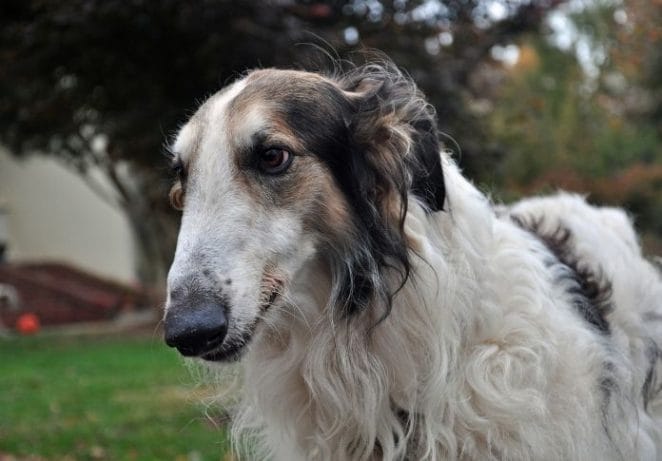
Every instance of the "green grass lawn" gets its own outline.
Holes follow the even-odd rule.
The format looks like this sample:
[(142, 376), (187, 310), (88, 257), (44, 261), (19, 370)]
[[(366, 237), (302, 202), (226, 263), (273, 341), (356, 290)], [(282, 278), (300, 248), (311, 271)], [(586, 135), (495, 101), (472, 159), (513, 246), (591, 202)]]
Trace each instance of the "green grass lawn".
[(220, 460), (226, 455), (227, 443), (224, 428), (215, 426), (205, 415), (202, 396), (204, 390), (198, 387), (177, 354), (156, 338), (112, 338), (32, 338), (0, 339), (0, 459), (5, 455), (13, 455), (19, 459), (33, 457), (39, 459), (58, 460)]

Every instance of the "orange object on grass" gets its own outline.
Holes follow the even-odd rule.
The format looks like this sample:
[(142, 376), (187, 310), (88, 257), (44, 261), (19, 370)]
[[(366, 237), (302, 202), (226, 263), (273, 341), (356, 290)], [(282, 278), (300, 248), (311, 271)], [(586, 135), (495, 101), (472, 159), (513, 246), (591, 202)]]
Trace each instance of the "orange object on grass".
[(19, 333), (26, 335), (33, 334), (39, 331), (40, 327), (39, 317), (33, 313), (25, 313), (20, 315), (16, 322), (16, 327)]

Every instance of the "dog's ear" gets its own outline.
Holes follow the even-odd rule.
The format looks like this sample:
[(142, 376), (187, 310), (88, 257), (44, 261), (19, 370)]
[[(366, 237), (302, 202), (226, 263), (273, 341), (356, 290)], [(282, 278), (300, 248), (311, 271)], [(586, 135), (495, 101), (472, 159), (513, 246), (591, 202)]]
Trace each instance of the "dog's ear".
[(444, 201), (444, 184), (434, 110), (426, 101), (413, 82), (391, 64), (362, 66), (336, 80), (343, 92), (345, 134), (343, 143), (345, 154), (337, 157), (330, 163), (337, 179), (356, 212), (356, 234), (352, 240), (357, 244), (341, 260), (347, 266), (342, 272), (338, 296), (343, 313), (362, 312), (375, 301), (386, 309), (382, 311), (383, 319), (390, 311), (393, 295), (408, 279), (411, 267), (404, 227), (409, 195), (414, 193), (429, 211), (443, 210)]
[(402, 74), (394, 65), (367, 65), (346, 76), (342, 86), (356, 109), (349, 123), (352, 137), (360, 152), (376, 175), (376, 196), (381, 197), (393, 192), (400, 193), (400, 187), (404, 186), (422, 201), (430, 211), (438, 211), (444, 209), (445, 191), (436, 120), (435, 110), (425, 99), (412, 80)]

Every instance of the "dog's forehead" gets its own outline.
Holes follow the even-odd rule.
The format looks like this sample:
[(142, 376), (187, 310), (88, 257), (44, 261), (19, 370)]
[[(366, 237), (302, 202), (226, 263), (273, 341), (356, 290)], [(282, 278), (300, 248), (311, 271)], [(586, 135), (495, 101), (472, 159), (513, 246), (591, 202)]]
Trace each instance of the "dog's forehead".
[[(248, 97), (256, 95), (272, 97), (278, 99), (285, 96), (290, 97), (303, 97), (320, 88), (320, 85), (333, 85), (333, 82), (322, 75), (310, 72), (294, 70), (270, 69), (263, 69), (251, 72), (244, 80), (246, 87), (243, 94)], [(237, 99), (242, 99), (242, 95)]]
[[(342, 135), (346, 126), (345, 122), (351, 103), (344, 92), (335, 81), (319, 74), (301, 71), (268, 69), (253, 72), (245, 78), (245, 87), (231, 103), (233, 125), (239, 127), (248, 122), (251, 129), (257, 127), (255, 120), (261, 121), (263, 130), (288, 135), (293, 142), (305, 145), (310, 152), (314, 152), (332, 139)], [(247, 134), (250, 129), (242, 131)]]
[(255, 70), (242, 79), (228, 86), (209, 98), (180, 130), (172, 147), (181, 157), (185, 163), (196, 156), (205, 137), (212, 136), (222, 130), (231, 138), (231, 142), (239, 144), (249, 143), (251, 135), (259, 131), (270, 130), (276, 127), (288, 132), (299, 131), (297, 126), (285, 126), (303, 124), (315, 126), (318, 131), (320, 124), (340, 115), (338, 109), (338, 103), (341, 93), (333, 81), (321, 75), (304, 71), (271, 69)]
[(324, 112), (332, 102), (333, 96), (339, 94), (336, 84), (321, 75), (308, 72), (291, 70), (266, 69), (251, 72), (243, 81), (244, 86), (229, 105), (229, 109), (234, 120), (250, 119), (249, 114), (259, 111), (268, 116), (274, 117), (283, 116), (294, 110), (299, 110), (299, 116), (305, 116), (305, 111), (312, 108), (316, 110)]

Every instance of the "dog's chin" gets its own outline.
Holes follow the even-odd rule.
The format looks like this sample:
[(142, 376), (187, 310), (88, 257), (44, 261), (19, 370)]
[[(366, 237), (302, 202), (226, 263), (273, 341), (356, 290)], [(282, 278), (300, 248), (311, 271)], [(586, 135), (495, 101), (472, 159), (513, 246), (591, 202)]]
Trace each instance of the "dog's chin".
[(240, 336), (236, 337), (227, 338), (222, 344), (215, 348), (200, 355), (199, 358), (205, 361), (212, 362), (234, 362), (239, 361), (245, 352), (254, 334), (256, 327), (259, 322), (256, 319), (249, 327), (244, 330)]
[(236, 346), (226, 347), (222, 346), (216, 350), (202, 354), (199, 358), (205, 361), (209, 362), (230, 363), (239, 361), (245, 352), (247, 343)]

